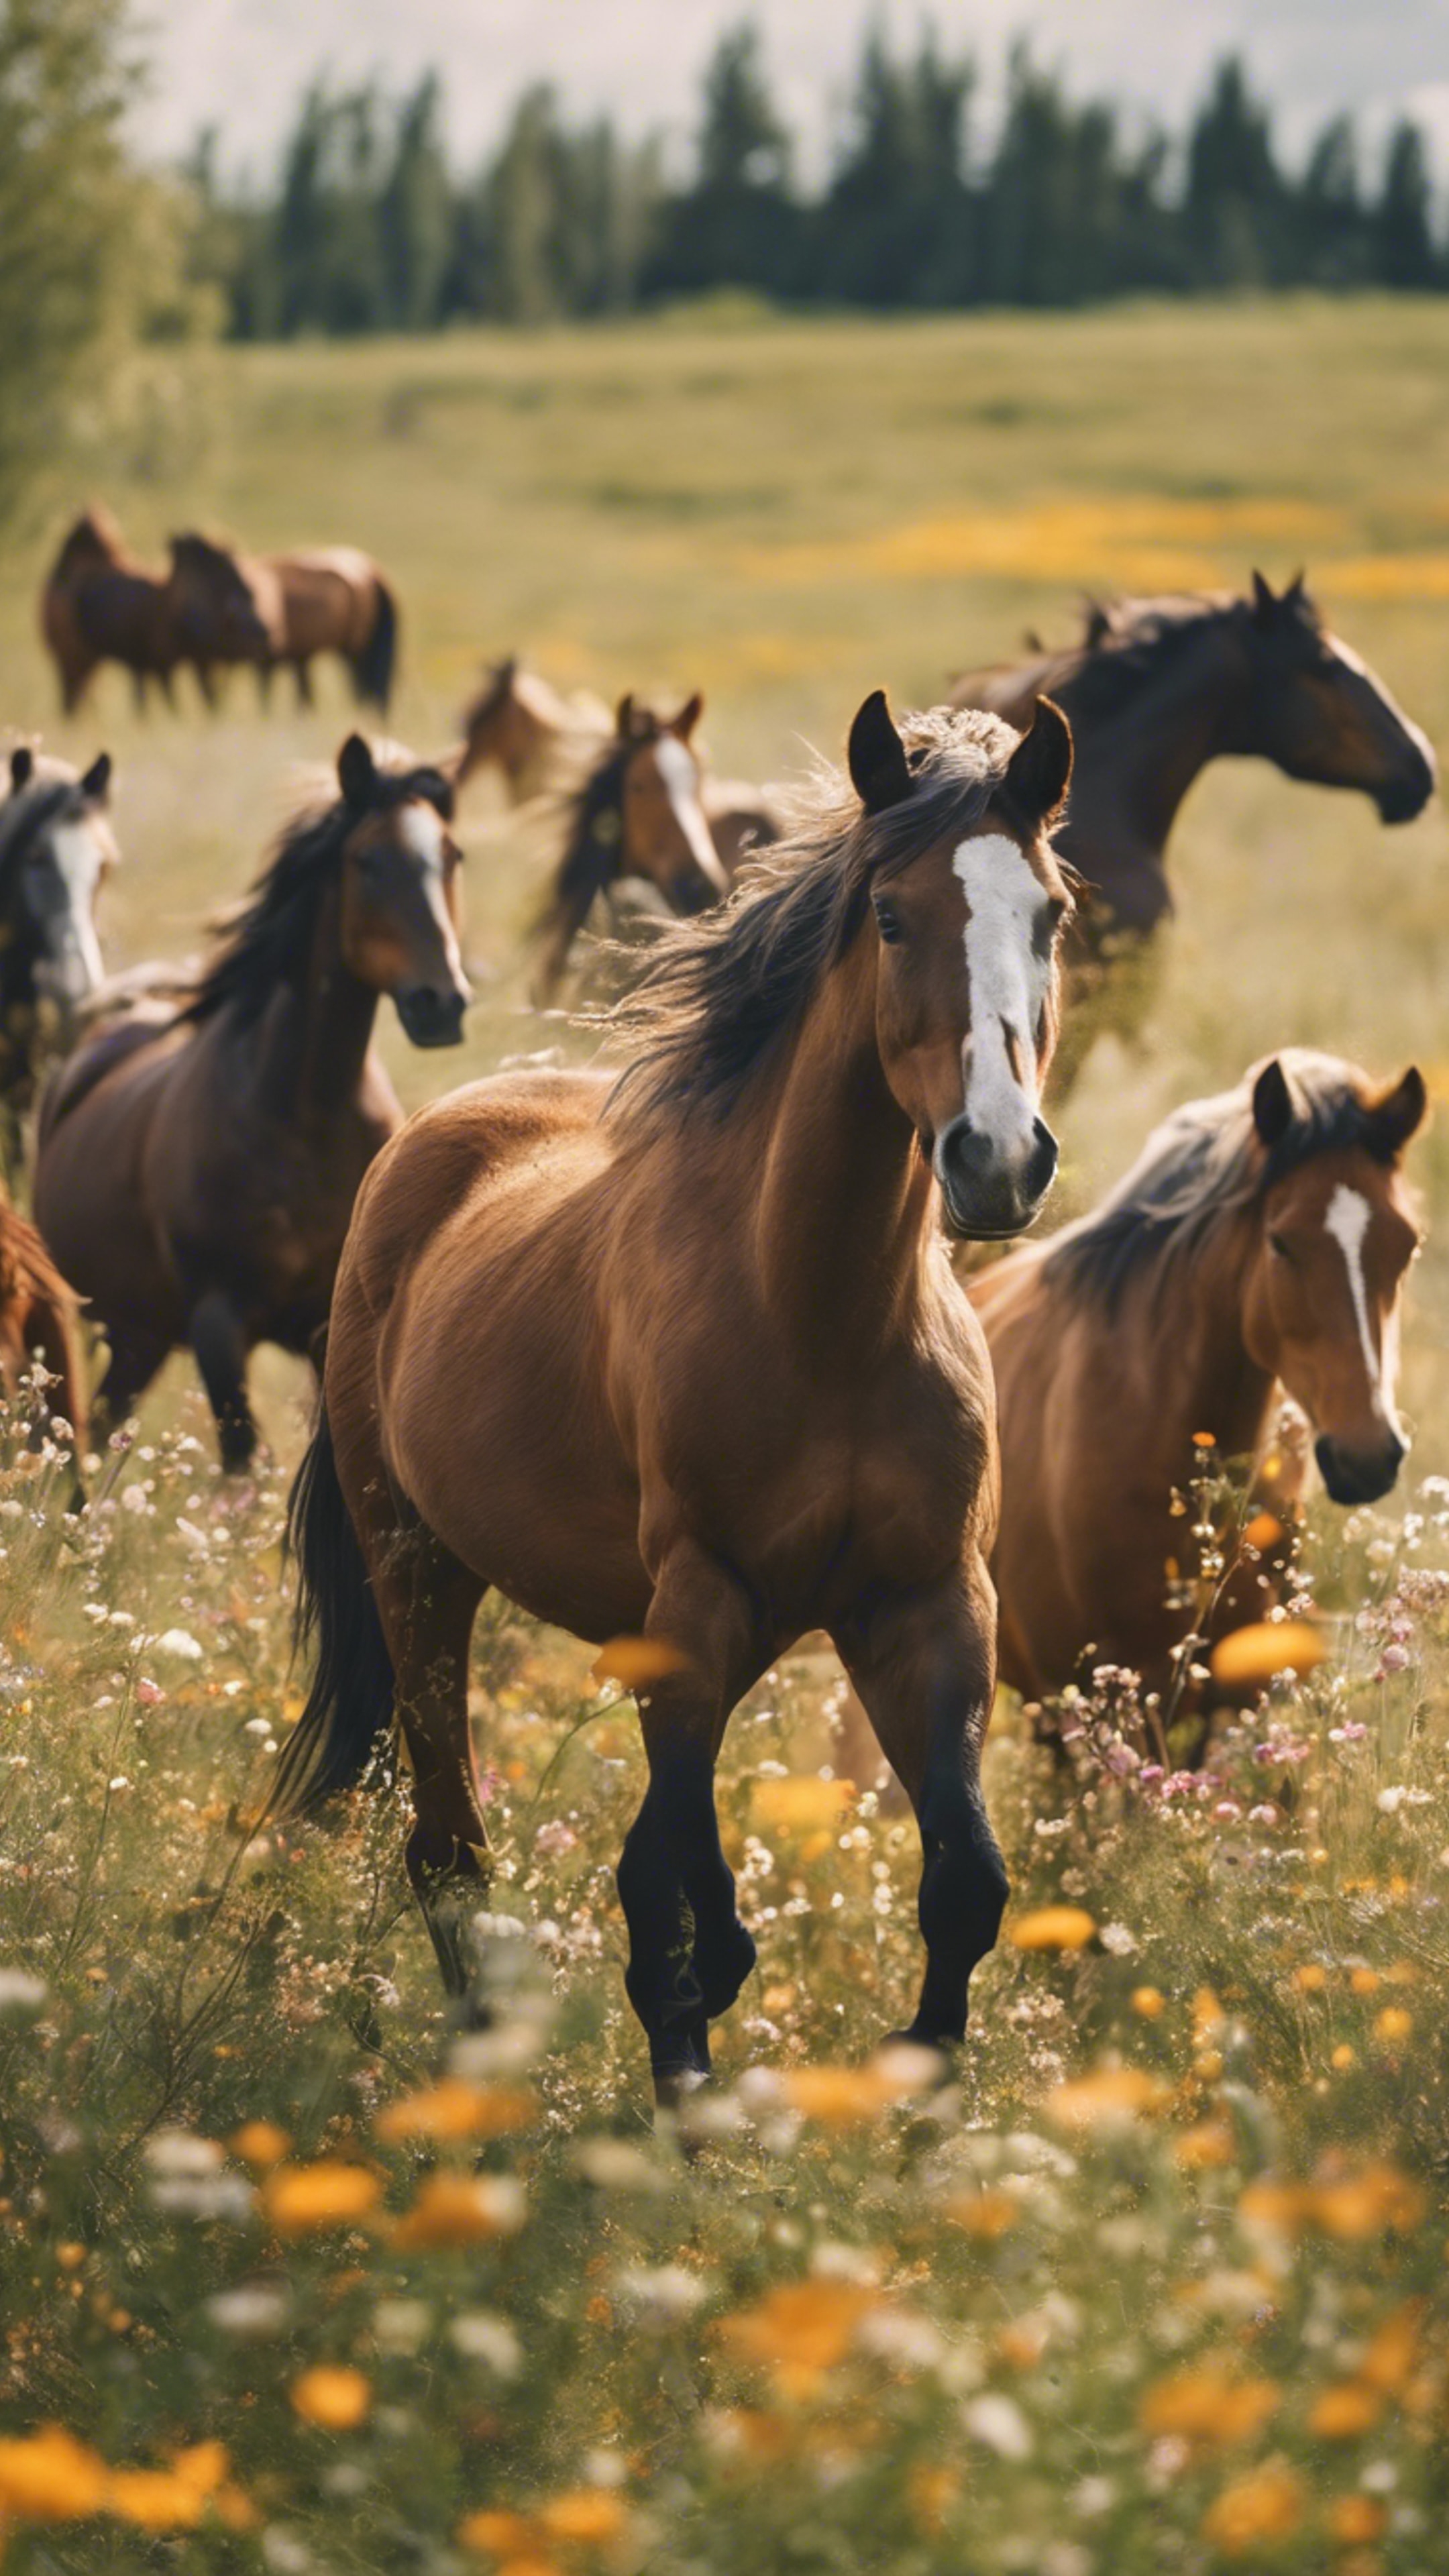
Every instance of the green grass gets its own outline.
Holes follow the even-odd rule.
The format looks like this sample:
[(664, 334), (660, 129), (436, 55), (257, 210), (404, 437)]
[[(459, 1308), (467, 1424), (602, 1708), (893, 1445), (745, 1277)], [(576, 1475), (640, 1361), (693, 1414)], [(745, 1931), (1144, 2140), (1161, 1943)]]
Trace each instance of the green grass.
[[(229, 1497), (180, 1364), (80, 1527), (63, 1526), (51, 1470), (0, 1473), (0, 2517), (13, 2504), (5, 2571), (548, 2570), (1136, 2576), (1164, 2568), (1413, 2576), (1444, 2566), (1448, 1828), (1445, 1493), (1419, 1480), (1449, 1462), (1447, 1147), (1436, 1131), (1412, 1155), (1432, 1228), (1404, 1336), (1414, 1475), (1390, 1513), (1315, 1516), (1312, 1579), (1332, 1621), (1333, 1659), (1222, 1746), (1208, 1795), (1144, 1792), (1104, 1698), (1072, 1773), (1057, 1775), (1003, 1710), (988, 1785), (1021, 1910), (1065, 1902), (1098, 1927), (1080, 1952), (1002, 1950), (978, 1976), (972, 2041), (946, 2094), (884, 2106), (846, 2081), (828, 2122), (793, 2073), (858, 2063), (902, 2011), (917, 1968), (914, 1832), (893, 1813), (831, 1791), (833, 1667), (806, 1654), (766, 1681), (731, 1730), (720, 1804), (763, 1962), (721, 2037), (717, 2107), (692, 2139), (650, 2138), (611, 1871), (643, 1777), (633, 1718), (593, 1690), (583, 1651), (499, 1610), (483, 1624), (474, 1679), (500, 1861), (499, 2034), (461, 2064), (487, 2142), (402, 2139), (377, 2114), (440, 2074), (450, 2044), (400, 1868), (399, 1800), (383, 1794), (296, 1840), (246, 1839), (289, 1690), (277, 1546), (284, 1468)], [(1229, 581), (1309, 563), (1331, 615), (1437, 740), (1449, 734), (1449, 319), (1440, 306), (1309, 303), (1036, 320), (658, 328), (209, 355), (155, 390), (148, 435), (92, 480), (143, 548), (186, 520), (220, 521), (251, 542), (358, 541), (396, 575), (407, 624), (396, 730), (422, 750), (446, 742), (479, 659), (516, 646), (562, 684), (706, 691), (720, 767), (783, 776), (881, 680), (906, 704), (1034, 626), (1054, 634), (1118, 567)], [(1102, 1046), (1067, 1112), (1064, 1209), (1118, 1171), (1162, 1109), (1293, 1040), (1447, 1080), (1443, 814), (1386, 834), (1368, 807), (1243, 765), (1203, 780), (1174, 845), (1180, 913), (1142, 1054)], [(57, 723), (32, 611), (56, 522), (13, 551), (0, 601), (0, 717), (75, 753), (111, 745), (126, 858), (106, 925), (116, 962), (183, 953), (257, 863), (300, 760), (328, 759), (351, 717), (335, 680), (315, 715), (262, 718), (239, 680), (222, 715), (135, 720), (115, 675), (78, 726)], [(445, 1065), (384, 1039), (408, 1100), (538, 1043), (586, 1041), (528, 1014), (518, 944), (536, 865), (483, 793), (464, 818), (478, 1001), (465, 1050)], [(5, 2438), (59, 2422), (114, 2468), (224, 2442), (225, 2480), (211, 2457), (68, 2522), (22, 2518)], [(367, 2223), (280, 2236), (262, 2165), (226, 2145), (255, 2120), (373, 2177)], [(432, 2166), (518, 2178), (525, 2203), (486, 2202), (474, 2238), (420, 2195)], [(302, 1386), (277, 1362), (263, 1396), (282, 1463), (296, 1454)], [(305, 2372), (355, 2371), (330, 2393), (366, 2412), (328, 2431)], [(50, 2458), (44, 2494), (79, 2506), (95, 2465)], [(1125, 2065), (1137, 2116), (1091, 2122)], [(1011, 541), (977, 574), (982, 524)]]

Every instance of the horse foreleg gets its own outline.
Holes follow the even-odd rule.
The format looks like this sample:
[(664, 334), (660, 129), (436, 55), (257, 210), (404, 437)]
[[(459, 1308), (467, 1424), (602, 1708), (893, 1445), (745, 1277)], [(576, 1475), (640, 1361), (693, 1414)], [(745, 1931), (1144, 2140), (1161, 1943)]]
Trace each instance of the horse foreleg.
[(131, 680), (134, 708), (138, 717), (144, 717), (147, 712), (147, 672), (139, 666), (133, 666), (131, 672)]
[(248, 1347), (241, 1319), (224, 1291), (210, 1290), (198, 1299), (189, 1317), (188, 1336), (216, 1421), (222, 1465), (228, 1473), (243, 1473), (249, 1467), (257, 1445), (258, 1431), (249, 1404), (246, 1379)]
[(415, 1819), (405, 1853), (408, 1875), (433, 1944), (446, 1993), (458, 2003), (473, 2001), (474, 2018), (486, 2019), (486, 2003), (475, 1998), (475, 1980), (480, 1963), (472, 1921), (490, 1893), (491, 1860), (468, 1715), (469, 1643), (485, 1585), (419, 1525), (398, 1527), (394, 1517), (391, 1535), (372, 1531), (368, 1552), (375, 1566), (373, 1589), (396, 1679), (396, 1709), (412, 1774)]
[(985, 1809), (979, 1768), (995, 1683), (995, 1602), (984, 1567), (977, 1567), (940, 1590), (884, 1606), (834, 1640), (884, 1750), (908, 1792), (919, 1823), (923, 1855), (918, 1917), (928, 1956), (920, 2001), (906, 2038), (941, 2048), (965, 2036), (970, 1974), (995, 1943), (1010, 1888), (1004, 1862)]
[(293, 664), (297, 704), (299, 708), (311, 709), (315, 703), (309, 660), (305, 657), (297, 657)]
[(198, 659), (193, 664), (199, 690), (208, 711), (215, 712), (219, 703), (217, 682), (211, 664)]
[(755, 1943), (738, 1916), (734, 1881), (720, 1842), (714, 1799), (714, 1769), (730, 1710), (769, 1658), (758, 1649), (751, 1605), (733, 1577), (702, 1551), (687, 1543), (670, 1552), (657, 1582), (644, 1633), (678, 1664), (637, 1693), (649, 1773), (649, 1788), (621, 1855), (617, 1881), (631, 1941), (625, 1989), (647, 2035), (657, 2100), (667, 2106), (710, 2073), (707, 2021), (730, 2008), (755, 1963)]
[(110, 1355), (106, 1371), (93, 1401), (90, 1414), (90, 1439), (99, 1449), (127, 1419), (166, 1359), (170, 1345), (166, 1340), (131, 1336), (107, 1328)]

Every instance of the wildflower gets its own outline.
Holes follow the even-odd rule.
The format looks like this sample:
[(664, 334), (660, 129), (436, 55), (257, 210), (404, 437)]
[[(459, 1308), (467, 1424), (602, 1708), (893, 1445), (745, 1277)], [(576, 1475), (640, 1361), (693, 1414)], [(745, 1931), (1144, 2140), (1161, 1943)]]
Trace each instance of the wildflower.
[(964, 2407), (962, 2418), (966, 2430), (971, 2437), (1001, 2458), (1019, 2462), (1029, 2457), (1032, 2447), (1031, 2431), (1025, 2415), (1012, 2398), (998, 2392), (987, 2391), (969, 2400)]
[(242, 2161), (265, 2170), (279, 2162), (288, 2154), (291, 2142), (287, 2133), (275, 2124), (264, 2119), (253, 2119), (243, 2124), (228, 2141), (230, 2151)]
[(518, 2561), (531, 2566), (535, 2547), (534, 2526), (528, 2518), (514, 2511), (485, 2508), (470, 2515), (459, 2525), (456, 2536), (461, 2546), (506, 2562)]
[(135, 1694), (137, 1700), (143, 1707), (152, 1708), (162, 1705), (166, 1701), (167, 1695), (164, 1689), (153, 1680), (146, 1676), (142, 1676), (136, 1681)]
[(523, 2350), (515, 2331), (505, 2318), (490, 2311), (475, 2310), (459, 2313), (448, 2322), (447, 2333), (456, 2350), (467, 2359), (481, 2362), (503, 2380), (516, 2377), (523, 2363)]
[(846, 2358), (863, 2318), (876, 2303), (876, 2294), (862, 2284), (816, 2279), (775, 2287), (754, 2307), (719, 2320), (712, 2331), (739, 2358), (768, 2367), (783, 2395), (809, 2397), (824, 2374)]
[(106, 2503), (119, 2518), (143, 2529), (159, 2532), (197, 2526), (205, 2507), (223, 2485), (229, 2457), (223, 2444), (211, 2440), (176, 2454), (170, 2469), (143, 2468), (117, 2469), (111, 2473)]
[(1414, 2017), (1402, 2007), (1388, 2006), (1377, 2015), (1374, 2024), (1374, 2033), (1378, 2041), (1388, 2047), (1400, 2046), (1412, 2035)]
[(1229, 2556), (1243, 2556), (1260, 2545), (1290, 2536), (1298, 2527), (1303, 2515), (1303, 2493), (1297, 2478), (1288, 2469), (1270, 2463), (1224, 2490), (1209, 2509), (1202, 2526), (1205, 2537)]
[(371, 2214), (379, 2200), (381, 2187), (378, 2177), (367, 2168), (332, 2159), (320, 2159), (310, 2164), (279, 2164), (268, 2175), (262, 2188), (264, 2205), (272, 2225), (280, 2235), (296, 2236), (337, 2227), (352, 2227)]
[(659, 2326), (675, 2323), (693, 2312), (710, 2294), (709, 2280), (675, 2262), (656, 2266), (632, 2266), (621, 2269), (615, 2277), (614, 2288), (622, 2303), (644, 2322)]
[(866, 2067), (818, 2066), (786, 2070), (779, 2078), (779, 2094), (794, 2111), (827, 2127), (844, 2128), (868, 2120), (918, 2090), (939, 2070), (934, 2052), (903, 2048), (885, 2051)]
[(178, 1628), (167, 1630), (154, 1640), (156, 1650), (183, 1661), (202, 1661), (205, 1653), (198, 1640), (188, 1631)]
[(687, 1667), (690, 1659), (682, 1650), (665, 1639), (620, 1635), (604, 1645), (591, 1668), (591, 1679), (600, 1684), (610, 1680), (618, 1682), (624, 1691), (632, 1693)]
[(100, 2509), (107, 2494), (108, 2474), (104, 2461), (62, 2427), (49, 2425), (26, 2437), (0, 2440), (0, 2515), (36, 2522), (54, 2522), (87, 2517)]
[(1067, 2128), (1110, 2129), (1161, 2109), (1168, 2098), (1168, 2087), (1142, 2068), (1104, 2066), (1056, 2086), (1044, 2102), (1045, 2111), (1059, 2125)]
[(602, 2136), (581, 2140), (573, 2150), (573, 2166), (585, 2179), (600, 2188), (656, 2194), (670, 2190), (670, 2176), (662, 2165), (629, 2140)]
[(1165, 2007), (1165, 1999), (1159, 1989), (1151, 1985), (1143, 1985), (1134, 1989), (1130, 1998), (1131, 2007), (1142, 2019), (1153, 2020), (1159, 2018)]
[(945, 2215), (968, 2236), (992, 2243), (1016, 2224), (1020, 2214), (1019, 2204), (1011, 2194), (999, 2189), (982, 2189), (954, 2195), (943, 2204)]
[(617, 2494), (588, 2487), (568, 2491), (539, 2507), (536, 2520), (548, 2538), (572, 2544), (598, 2544), (617, 2539), (623, 2533), (627, 2519), (627, 2510)]
[(527, 2128), (537, 2115), (534, 2096), (522, 2087), (474, 2084), (450, 2075), (429, 2088), (406, 2095), (379, 2112), (373, 2126), (384, 2143), (396, 2144), (415, 2139), (450, 2141), (485, 2139)]
[(1214, 1680), (1232, 1687), (1266, 1685), (1287, 1671), (1301, 1676), (1315, 1669), (1324, 1659), (1328, 1649), (1319, 1630), (1303, 1621), (1286, 1620), (1251, 1624), (1220, 1638), (1209, 1659)]
[(1217, 2122), (1205, 2122), (1186, 2129), (1175, 2142), (1174, 2153), (1177, 2164), (1185, 2171), (1226, 2166), (1233, 2162), (1235, 2150), (1231, 2132)]
[(1376, 2497), (1360, 2493), (1345, 2496), (1334, 2501), (1328, 2509), (1328, 2527), (1333, 2538), (1343, 2546), (1370, 2544), (1382, 2536), (1388, 2521), (1388, 2508)]
[(1095, 1937), (1097, 1928), (1094, 1919), (1081, 1907), (1059, 1905), (1040, 1909), (1019, 1917), (1011, 1927), (1009, 1937), (1014, 1946), (1025, 1951), (1044, 1950), (1078, 1950)]
[(37, 2014), (44, 2008), (48, 1991), (44, 1980), (15, 1967), (0, 1967), (0, 2013)]
[(327, 2431), (347, 2431), (362, 2423), (370, 2411), (372, 2402), (371, 2386), (364, 2374), (350, 2367), (318, 2365), (301, 2374), (288, 2391), (293, 2409), (306, 2422)]
[(1319, 2438), (1332, 2440), (1356, 2438), (1372, 2429), (1383, 2411), (1384, 2399), (1381, 2392), (1358, 2381), (1349, 2381), (1326, 2388), (1315, 2399), (1307, 2418), (1309, 2432)]
[(1103, 1948), (1113, 1957), (1127, 1957), (1132, 1955), (1138, 1946), (1136, 1937), (1128, 1926), (1117, 1923), (1112, 1923), (1102, 1927), (1100, 1936)]
[(255, 2282), (215, 2294), (206, 2303), (206, 2311), (214, 2323), (225, 2332), (245, 2338), (264, 2338), (280, 2333), (286, 2326), (290, 2313), (290, 2295), (284, 2283), (276, 2282)]
[(1248, 2374), (1238, 2375), (1223, 2364), (1204, 2362), (1169, 2373), (1146, 2391), (1137, 2410), (1141, 2430), (1152, 2437), (1173, 2436), (1190, 2441), (1225, 2444), (1253, 2437), (1270, 2418), (1281, 2402), (1281, 2391), (1273, 2381)]
[(488, 2174), (468, 2175), (438, 2171), (425, 2179), (412, 2206), (397, 2223), (393, 2241), (399, 2248), (455, 2246), (483, 2242), (516, 2232), (525, 2223), (526, 2203), (523, 2187), (514, 2176)]
[(757, 1823), (773, 1832), (799, 1836), (835, 1828), (856, 1795), (854, 1784), (847, 1780), (825, 1779), (815, 1774), (788, 1774), (782, 1777), (757, 1777), (751, 1785), (751, 1807)]

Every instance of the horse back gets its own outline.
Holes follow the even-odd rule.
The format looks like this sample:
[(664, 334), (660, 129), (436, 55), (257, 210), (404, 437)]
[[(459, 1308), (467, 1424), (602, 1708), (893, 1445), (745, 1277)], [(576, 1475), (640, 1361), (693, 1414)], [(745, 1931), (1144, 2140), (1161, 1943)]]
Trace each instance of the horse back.
[(354, 651), (365, 641), (373, 620), (378, 574), (372, 559), (358, 549), (334, 548), (270, 555), (260, 559), (262, 569), (277, 585), (278, 611), (285, 638), (284, 652), (299, 657), (326, 651)]

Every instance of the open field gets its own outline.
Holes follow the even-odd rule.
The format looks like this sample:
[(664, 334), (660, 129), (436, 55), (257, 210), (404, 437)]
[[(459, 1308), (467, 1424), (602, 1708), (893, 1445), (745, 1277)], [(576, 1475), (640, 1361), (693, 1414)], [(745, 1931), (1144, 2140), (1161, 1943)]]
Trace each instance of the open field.
[[(0, 2552), (14, 2571), (457, 2571), (1086, 2576), (1242, 2568), (1405, 2576), (1446, 2568), (1449, 1902), (1449, 1353), (1449, 1125), (1412, 1149), (1431, 1239), (1410, 1286), (1402, 1393), (1417, 1447), (1391, 1508), (1315, 1518), (1310, 1570), (1333, 1654), (1224, 1741), (1203, 1789), (1141, 1784), (1110, 1695), (1092, 1710), (1076, 1773), (1056, 1773), (1003, 1709), (987, 1777), (1024, 1931), (978, 1974), (969, 2048), (945, 2093), (900, 2099), (860, 2064), (915, 1980), (914, 1829), (832, 1775), (835, 1667), (808, 1654), (766, 1679), (731, 1731), (720, 1806), (762, 1966), (718, 2038), (722, 2083), (690, 2137), (651, 2139), (611, 1871), (643, 1780), (635, 1726), (588, 1677), (588, 1653), (500, 1611), (481, 1624), (474, 1683), (500, 1867), (499, 2028), (438, 2083), (449, 2045), (387, 1795), (285, 1845), (244, 1832), (294, 1708), (276, 1541), (304, 1389), (278, 1362), (264, 1376), (264, 1414), (282, 1464), (228, 1495), (179, 1365), (82, 1525), (63, 1529), (49, 1469), (0, 1474)], [(786, 776), (884, 679), (900, 704), (934, 697), (947, 671), (1065, 627), (1082, 588), (1227, 583), (1309, 567), (1328, 612), (1443, 749), (1449, 734), (1449, 313), (1441, 305), (1301, 305), (962, 322), (711, 325), (217, 354), (192, 362), (102, 490), (141, 549), (197, 519), (259, 544), (361, 542), (397, 577), (406, 625), (396, 731), (423, 751), (445, 743), (481, 658), (518, 647), (562, 685), (707, 690), (709, 745), (729, 773)], [(1173, 844), (1180, 915), (1141, 1056), (1102, 1045), (1066, 1112), (1062, 1212), (1084, 1205), (1172, 1101), (1227, 1083), (1275, 1043), (1319, 1043), (1449, 1092), (1449, 860), (1443, 810), (1386, 833), (1369, 807), (1243, 765), (1203, 780)], [(329, 758), (351, 717), (332, 677), (315, 714), (261, 716), (240, 677), (221, 716), (136, 719), (116, 673), (79, 724), (59, 723), (32, 607), (63, 507), (10, 557), (0, 598), (0, 722), (116, 756), (123, 869), (104, 925), (115, 962), (182, 953), (259, 859), (298, 762)], [(408, 1101), (525, 1049), (589, 1041), (527, 1012), (518, 948), (536, 868), (483, 791), (464, 813), (477, 1004), (457, 1057), (386, 1051)]]

